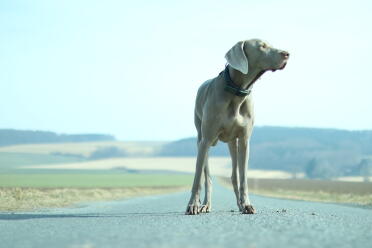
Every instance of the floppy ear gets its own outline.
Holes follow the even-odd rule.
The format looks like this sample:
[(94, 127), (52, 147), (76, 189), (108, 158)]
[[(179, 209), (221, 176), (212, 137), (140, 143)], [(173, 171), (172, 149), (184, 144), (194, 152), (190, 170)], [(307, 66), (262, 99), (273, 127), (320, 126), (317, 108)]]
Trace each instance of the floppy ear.
[(247, 74), (248, 72), (248, 59), (244, 51), (244, 41), (240, 41), (234, 45), (226, 54), (225, 57), (229, 65), (235, 69), (243, 73), (243, 74)]

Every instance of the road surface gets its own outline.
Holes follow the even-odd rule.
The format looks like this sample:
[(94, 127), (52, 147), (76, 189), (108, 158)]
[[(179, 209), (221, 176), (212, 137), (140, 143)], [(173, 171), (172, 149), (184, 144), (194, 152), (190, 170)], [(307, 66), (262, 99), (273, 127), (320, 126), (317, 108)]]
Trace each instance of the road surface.
[(243, 215), (238, 212), (232, 191), (216, 185), (213, 194), (213, 212), (194, 216), (185, 216), (184, 212), (189, 196), (189, 192), (185, 192), (167, 195), (136, 198), (128, 200), (87, 204), (83, 204), (73, 208), (55, 209), (48, 209), (35, 212), (9, 213), (0, 212), (0, 247), (8, 248), (19, 247), (25, 248), (30, 247), (51, 247), (55, 248), (62, 247), (81, 248), (104, 247), (136, 248), (147, 247), (211, 247), (215, 248), (222, 247), (242, 247), (246, 248), (271, 247), (372, 247), (372, 210), (347, 206), (276, 199), (256, 196), (251, 196), (251, 200), (258, 213), (254, 215)]

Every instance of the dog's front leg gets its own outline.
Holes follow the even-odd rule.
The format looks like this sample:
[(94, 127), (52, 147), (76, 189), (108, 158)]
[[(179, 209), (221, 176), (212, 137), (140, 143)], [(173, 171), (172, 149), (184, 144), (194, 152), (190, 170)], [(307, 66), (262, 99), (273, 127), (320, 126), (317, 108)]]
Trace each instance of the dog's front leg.
[(202, 173), (203, 172), (208, 153), (209, 148), (210, 144), (204, 141), (202, 139), (199, 143), (198, 148), (198, 152), (196, 164), (196, 169), (191, 195), (191, 197), (187, 207), (186, 214), (192, 215), (199, 214), (200, 210), (200, 197)]
[(204, 163), (204, 168), (205, 186), (205, 195), (203, 205), (201, 206), (200, 211), (202, 213), (208, 213), (210, 212), (212, 207), (211, 202), (212, 183), (209, 169), (208, 156), (207, 154), (207, 156)]
[(228, 145), (231, 158), (232, 162), (232, 171), (231, 180), (233, 188), (236, 198), (238, 207), (240, 211), (242, 211), (242, 207), (240, 204), (239, 184), (238, 171), (238, 163), (237, 159), (238, 155), (238, 148), (237, 139), (233, 139), (235, 140), (229, 142)]
[(243, 214), (254, 214), (255, 210), (251, 204), (249, 199), (248, 192), (247, 171), (247, 169), (248, 165), (247, 165), (249, 154), (249, 150), (248, 139), (245, 137), (243, 137), (238, 139), (238, 165), (239, 169), (240, 185), (239, 191), (240, 195), (240, 203), (242, 210), (241, 210)]

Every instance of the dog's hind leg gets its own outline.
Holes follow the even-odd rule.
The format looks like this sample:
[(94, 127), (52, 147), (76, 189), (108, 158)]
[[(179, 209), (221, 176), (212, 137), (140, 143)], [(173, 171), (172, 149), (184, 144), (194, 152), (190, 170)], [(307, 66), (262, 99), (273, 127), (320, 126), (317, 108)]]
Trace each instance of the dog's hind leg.
[(202, 139), (199, 144), (198, 147), (198, 152), (196, 164), (196, 170), (190, 199), (187, 207), (186, 214), (192, 215), (199, 214), (200, 212), (200, 198), (201, 184), (202, 174), (204, 170), (204, 168), (205, 162), (208, 156), (208, 152), (210, 145), (210, 143)]
[[(211, 208), (211, 179), (209, 171), (208, 156), (208, 154), (204, 162), (204, 169), (203, 173), (205, 178), (205, 197), (204, 199), (203, 204), (198, 211), (202, 213), (206, 213), (210, 212)], [(194, 120), (195, 126), (197, 130), (198, 136), (197, 141), (198, 147), (199, 147), (201, 140), (201, 121), (199, 117), (195, 114)]]
[[(198, 151), (196, 165), (196, 170), (193, 183), (191, 195), (187, 208), (186, 213), (192, 215), (198, 214), (201, 212), (200, 203), (200, 197), (201, 185), (202, 175), (205, 170), (206, 166), (208, 166), (207, 162), (208, 158), (208, 151), (211, 144), (202, 139), (201, 126), (201, 121), (195, 113), (195, 120), (194, 118), (196, 128), (198, 133)], [(209, 188), (206, 188), (206, 197), (209, 191), (208, 195), (210, 198), (210, 187), (209, 189), (210, 184), (208, 184), (209, 180), (206, 180), (206, 186)], [(209, 175), (209, 167), (204, 174)]]
[[(210, 173), (209, 169), (208, 156), (207, 154), (207, 156), (204, 163), (204, 173), (205, 181), (204, 179), (205, 185), (205, 195), (203, 203), (203, 205), (201, 206), (199, 211), (202, 213), (207, 213), (211, 211), (211, 199), (212, 185)], [(194, 120), (198, 135), (198, 147), (201, 140), (201, 121), (196, 114)]]

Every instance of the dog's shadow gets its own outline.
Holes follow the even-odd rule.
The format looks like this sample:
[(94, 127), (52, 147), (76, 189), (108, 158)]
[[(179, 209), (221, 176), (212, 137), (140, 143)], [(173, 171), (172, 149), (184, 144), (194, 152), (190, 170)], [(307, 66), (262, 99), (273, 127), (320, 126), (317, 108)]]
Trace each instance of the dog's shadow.
[(110, 214), (90, 213), (84, 214), (58, 214), (36, 213), (0, 213), (0, 220), (11, 221), (21, 220), (36, 219), (52, 219), (75, 218), (126, 218), (136, 216), (171, 216), (184, 215), (184, 212), (176, 212), (156, 213), (152, 212), (150, 213), (125, 213), (121, 214), (116, 213)]
[[(64, 214), (40, 213), (34, 212), (36, 213), (0, 213), (0, 220), (9, 221), (25, 220), (34, 219), (53, 219), (76, 218), (119, 218), (142, 217), (164, 217), (169, 216), (167, 217), (176, 216), (191, 216), (189, 215), (185, 215), (185, 212), (178, 211), (180, 212), (147, 212), (125, 213), (111, 213), (113, 214), (107, 213), (106, 214), (98, 213)], [(195, 216), (205, 215), (222, 214), (226, 214), (230, 215), (240, 213), (237, 211), (226, 211), (221, 210), (217, 211), (213, 211), (210, 213), (201, 213)]]

